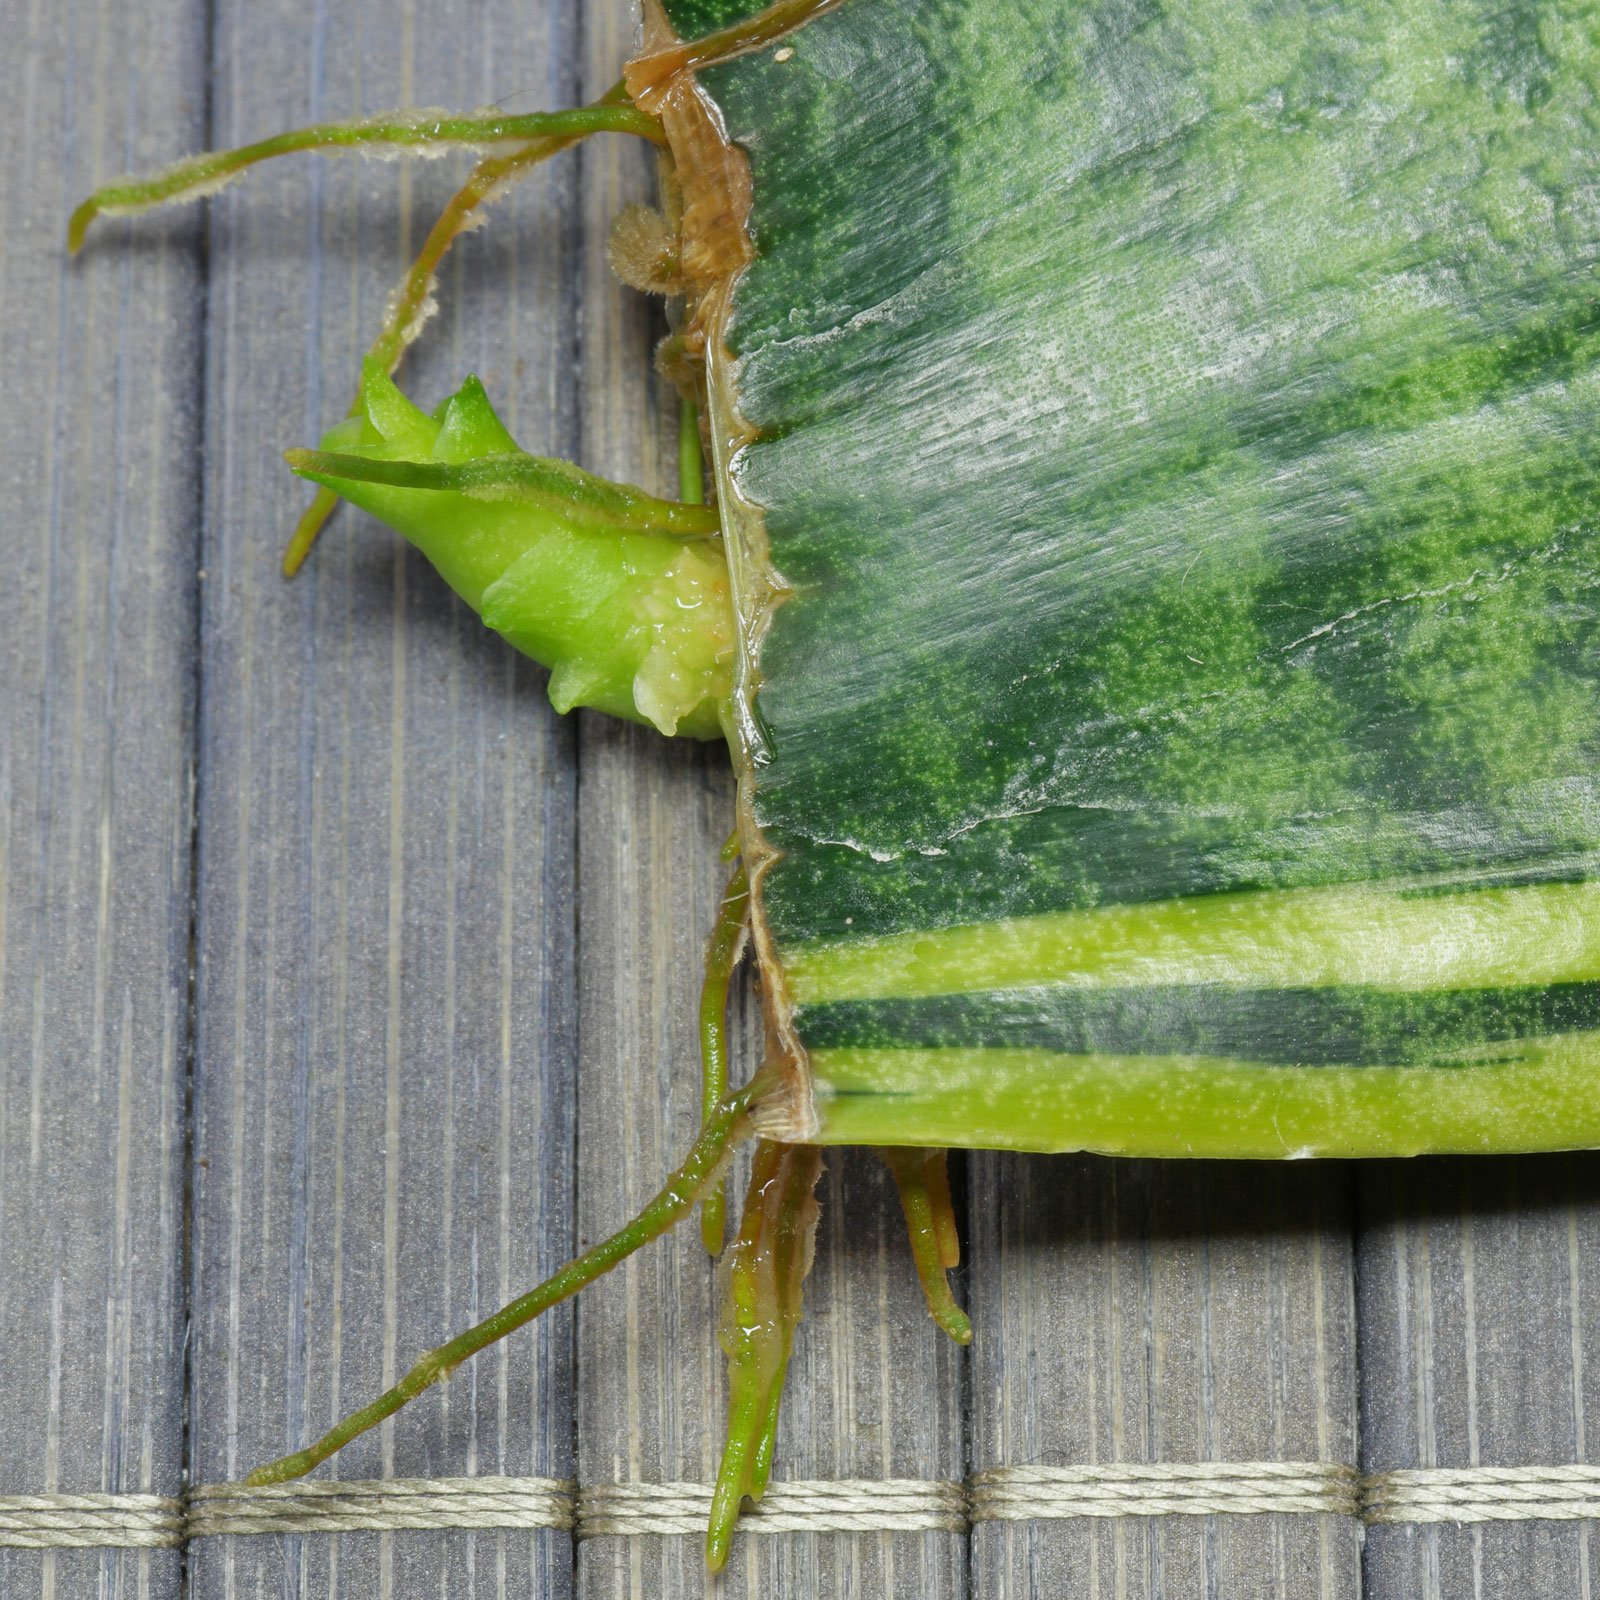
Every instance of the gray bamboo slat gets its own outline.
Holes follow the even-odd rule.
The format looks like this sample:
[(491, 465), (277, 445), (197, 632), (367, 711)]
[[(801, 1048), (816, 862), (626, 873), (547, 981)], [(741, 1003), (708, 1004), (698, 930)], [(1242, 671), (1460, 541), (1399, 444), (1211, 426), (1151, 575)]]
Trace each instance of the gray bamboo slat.
[[(580, 987), (579, 1234), (593, 1240), (638, 1209), (688, 1147), (700, 1119), (695, 1009), (703, 950), (727, 868), (716, 855), (732, 824), (732, 784), (724, 751), (672, 748), (652, 735), (587, 717), (581, 733), (579, 869)], [(962, 1362), (931, 1326), (911, 1271), (892, 1188), (863, 1151), (829, 1157), (816, 1261), (787, 1387), (775, 1478), (960, 1477)], [(579, 1468), (581, 1481), (712, 1481), (721, 1447), (724, 1396), (716, 1271), (689, 1225), (587, 1292), (579, 1304)], [(699, 1535), (650, 1535), (588, 1539), (579, 1546), (579, 1591), (584, 1597), (886, 1595), (941, 1599), (967, 1593), (961, 1534), (744, 1534), (718, 1587), (707, 1582)], [(673, 399), (647, 376), (653, 324), (647, 304), (612, 281), (601, 250), (610, 220), (623, 205), (653, 193), (651, 163), (642, 152), (616, 142), (584, 151), (584, 465), (651, 486), (671, 487)], [(636, 35), (632, 0), (605, 0), (585, 8), (586, 93), (597, 93), (613, 80)], [(742, 1011), (737, 1072), (751, 1071), (759, 1047), (755, 1017)]]
[[(390, 288), (469, 162), (460, 157), (422, 164), (302, 159), (263, 169), (214, 204), (208, 361), (207, 573), (203, 638), (192, 1382), (194, 1481), (215, 1484), (301, 1443), (396, 1378), (419, 1354), (549, 1272), (571, 1252), (573, 737), (547, 705), (542, 674), (487, 634), (422, 562), (368, 518), (342, 511), (302, 578), (290, 585), (277, 572), (282, 541), (307, 495), (278, 458), (341, 415)], [(519, 3), (316, 6), (227, 0), (214, 20), (215, 138), (225, 144), (305, 121), (411, 104), (570, 104), (574, 8)], [(446, 263), (437, 317), (402, 379), (429, 406), (475, 369), (524, 441), (568, 448), (572, 322), (569, 235), (571, 164), (529, 181)], [(310, 1592), (368, 1597), (569, 1592), (571, 1541), (564, 1531), (455, 1531), (200, 1539), (189, 1557), (196, 1596)], [(471, 1364), (318, 1476), (556, 1475), (571, 1471), (571, 1319), (560, 1313)]]
[[(974, 1313), (972, 1447), (974, 1468), (1131, 1462), (1355, 1461), (1355, 1341), (1347, 1174), (1340, 1166), (1117, 1161), (984, 1155), (971, 1160), (971, 1295)], [(1086, 1597), (1285, 1597), (1352, 1600), (1360, 1593), (1360, 1528), (1350, 1516), (1262, 1515), (1137, 1517), (981, 1524), (973, 1531), (973, 1594), (987, 1599), (1067, 1594)]]
[[(111, 222), (75, 264), (64, 253), (67, 212), (99, 181), (172, 158), (203, 131), (203, 6), (168, 0), (141, 13), (99, 0), (68, 6), (0, 2), (0, 373), (0, 952), (0, 1493), (179, 1492), (182, 1460), (183, 1305), (181, 1259), (198, 425), (200, 231), (193, 217), (133, 233)], [(176, 1551), (0, 1550), (0, 1595), (140, 1594), (161, 1600), (178, 1595)]]
[[(1366, 1470), (1543, 1466), (1596, 1461), (1595, 1432), (1600, 1406), (1600, 1157), (1588, 1154), (1504, 1160), (1471, 1159), (1380, 1164), (1364, 1173), (1359, 1261), (1363, 1443)], [(1511, 1521), (1378, 1526), (1368, 1530), (1365, 1591), (1374, 1600), (1443, 1600), (1495, 1594), (1587, 1597), (1593, 1592), (1600, 1556), (1595, 1521)]]

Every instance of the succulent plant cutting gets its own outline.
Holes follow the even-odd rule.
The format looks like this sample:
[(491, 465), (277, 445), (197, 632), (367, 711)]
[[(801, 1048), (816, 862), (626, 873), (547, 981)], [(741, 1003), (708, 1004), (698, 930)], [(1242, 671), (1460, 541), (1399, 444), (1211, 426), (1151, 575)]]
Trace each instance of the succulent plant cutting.
[[(1545, 1150), (1600, 1146), (1600, 559), (1600, 27), (1588, 6), (1115, 0), (1092, 8), (1056, 0), (660, 0), (617, 90), (582, 111), (516, 118), (409, 113), (304, 131), (101, 192), (72, 223), (204, 191), (264, 155), (333, 145), (492, 145), (432, 234), (365, 366), (351, 415), (288, 462), (320, 488), (287, 562), (298, 566), (336, 495), (360, 504), (416, 544), (490, 627), (550, 669), (550, 698), (728, 744), (738, 787), (737, 866), (707, 960), (704, 1131), (640, 1217), (530, 1293), (425, 1358), (395, 1389), (256, 1481), (301, 1474), (455, 1366), (704, 1204), (707, 1242), (722, 1242), (721, 1177), (735, 1141), (758, 1139), (728, 1280), (729, 1435), (707, 1549), (720, 1565), (742, 1502), (765, 1487), (813, 1227), (822, 1146), (879, 1146), (896, 1176), (930, 1309), (954, 1338), (971, 1334), (943, 1279), (959, 1252), (941, 1152), (950, 1147), (1250, 1158)], [(611, 252), (621, 275), (674, 307), (659, 365), (683, 394), (682, 479), (669, 499), (519, 449), (475, 379), (427, 413), (392, 382), (437, 262), (478, 205), (537, 161), (601, 131), (646, 137), (661, 148), (661, 209), (621, 217)], [(762, 990), (766, 1059), (731, 1091), (721, 1017), (730, 973), (748, 941)]]

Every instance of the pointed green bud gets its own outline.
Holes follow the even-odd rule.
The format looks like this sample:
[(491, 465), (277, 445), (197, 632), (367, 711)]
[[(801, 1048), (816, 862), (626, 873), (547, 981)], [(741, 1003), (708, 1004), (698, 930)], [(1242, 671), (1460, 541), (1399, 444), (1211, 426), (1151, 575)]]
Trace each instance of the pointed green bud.
[(434, 448), (436, 459), (454, 463), (465, 462), (477, 457), (517, 452), (518, 447), (495, 412), (481, 383), (475, 375), (468, 375), (457, 394), (447, 398), (433, 414), (440, 428)]
[(731, 690), (735, 636), (726, 563), (714, 509), (671, 502), (519, 450), (474, 377), (429, 416), (411, 403), (375, 362), (364, 368), (361, 410), (328, 432), (319, 451), (290, 451), (287, 458), (297, 472), (345, 497), (393, 527), (421, 550), (455, 591), (511, 644), (551, 669), (550, 697), (559, 711), (585, 705), (696, 738), (721, 734)]

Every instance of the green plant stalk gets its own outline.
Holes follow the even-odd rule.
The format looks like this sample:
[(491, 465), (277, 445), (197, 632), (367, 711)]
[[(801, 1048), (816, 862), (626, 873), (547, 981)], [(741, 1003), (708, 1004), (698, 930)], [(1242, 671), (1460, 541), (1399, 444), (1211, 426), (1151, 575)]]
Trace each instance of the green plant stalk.
[(933, 1320), (956, 1344), (965, 1345), (972, 1341), (971, 1321), (953, 1299), (946, 1273), (959, 1263), (959, 1249), (946, 1172), (947, 1150), (926, 1150), (911, 1145), (887, 1145), (879, 1149), (895, 1180), (917, 1274)]
[(699, 431), (698, 407), (686, 397), (680, 400), (678, 454), (679, 500), (686, 504), (700, 505), (704, 503), (704, 464)]

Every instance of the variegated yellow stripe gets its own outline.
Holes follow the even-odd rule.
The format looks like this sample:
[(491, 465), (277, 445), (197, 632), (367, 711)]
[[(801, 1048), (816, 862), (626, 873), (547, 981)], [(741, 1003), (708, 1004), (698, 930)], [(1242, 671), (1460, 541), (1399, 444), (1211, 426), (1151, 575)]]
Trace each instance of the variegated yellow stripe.
[(1084, 1150), (1125, 1156), (1263, 1158), (1402, 1156), (1423, 1153), (1506, 1153), (1600, 1147), (1600, 1033), (1580, 1033), (1480, 1047), (1477, 1058), (1442, 1067), (1288, 1066), (1208, 1057), (1068, 1055), (1039, 1050), (973, 1049), (839, 1049), (813, 1052), (820, 1143), (910, 1144), (1048, 1152)]
[(1600, 979), (1600, 880), (1442, 893), (1413, 893), (1373, 886), (1232, 893), (1126, 904), (800, 948), (783, 953), (791, 998), (800, 1005), (847, 999), (906, 998), (1057, 983), (1108, 986), (1211, 983), (1261, 988), (1356, 985), (1418, 990), (1547, 984)]

